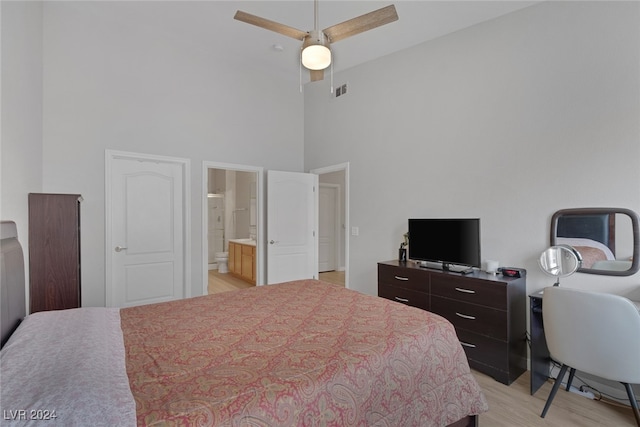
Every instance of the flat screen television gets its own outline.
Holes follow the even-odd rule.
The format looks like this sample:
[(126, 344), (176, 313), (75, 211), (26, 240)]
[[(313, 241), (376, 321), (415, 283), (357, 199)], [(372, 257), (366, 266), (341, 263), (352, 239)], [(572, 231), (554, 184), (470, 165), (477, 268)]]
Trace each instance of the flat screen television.
[(444, 270), (450, 270), (450, 265), (455, 265), (481, 268), (480, 241), (480, 218), (459, 218), (443, 219), (417, 218), (408, 220), (409, 243), (408, 248), (408, 258), (416, 261), (433, 262), (441, 263)]

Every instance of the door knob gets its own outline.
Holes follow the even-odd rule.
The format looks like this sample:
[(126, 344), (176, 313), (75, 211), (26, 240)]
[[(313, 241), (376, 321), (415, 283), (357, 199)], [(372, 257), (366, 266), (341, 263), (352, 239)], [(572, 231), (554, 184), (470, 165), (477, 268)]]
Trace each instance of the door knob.
[(271, 240), (268, 242), (273, 245), (273, 244), (277, 243), (277, 241)]
[(116, 246), (115, 249), (116, 252), (120, 252), (127, 249), (127, 247)]

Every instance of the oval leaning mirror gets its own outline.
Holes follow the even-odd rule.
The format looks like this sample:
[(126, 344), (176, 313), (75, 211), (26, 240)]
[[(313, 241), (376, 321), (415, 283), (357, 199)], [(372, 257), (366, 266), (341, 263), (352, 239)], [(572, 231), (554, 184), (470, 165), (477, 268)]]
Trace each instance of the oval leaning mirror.
[(556, 282), (553, 286), (558, 286), (560, 277), (566, 277), (574, 273), (580, 268), (582, 261), (580, 253), (578, 252), (572, 247), (568, 245), (556, 245), (545, 250), (541, 255), (538, 261), (540, 268), (546, 273), (557, 278)]
[(579, 252), (583, 262), (577, 272), (595, 274), (621, 276), (631, 275), (637, 272), (639, 268), (639, 257), (640, 237), (638, 215), (629, 209), (619, 208), (579, 208), (559, 210), (552, 216), (550, 245), (569, 245)]

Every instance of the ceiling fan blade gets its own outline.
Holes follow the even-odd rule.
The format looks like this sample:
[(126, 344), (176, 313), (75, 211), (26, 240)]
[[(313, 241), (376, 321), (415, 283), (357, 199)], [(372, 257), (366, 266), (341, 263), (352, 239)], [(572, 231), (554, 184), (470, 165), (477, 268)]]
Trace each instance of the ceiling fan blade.
[(319, 81), (323, 80), (324, 76), (324, 70), (309, 70), (310, 72), (310, 81)]
[(394, 4), (360, 16), (329, 27), (323, 31), (329, 39), (331, 43), (333, 43), (346, 38), (369, 30), (386, 24), (398, 20), (398, 16)]
[(298, 40), (302, 40), (307, 36), (307, 32), (273, 21), (263, 18), (238, 10), (234, 16), (234, 19), (279, 33)]

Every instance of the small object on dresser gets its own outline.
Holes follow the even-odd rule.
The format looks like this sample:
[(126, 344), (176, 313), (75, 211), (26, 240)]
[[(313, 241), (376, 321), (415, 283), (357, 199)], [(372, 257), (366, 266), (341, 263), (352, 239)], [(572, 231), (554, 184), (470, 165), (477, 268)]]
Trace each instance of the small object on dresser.
[(399, 251), (399, 258), (398, 258), (400, 262), (405, 262), (407, 261), (406, 256), (406, 249), (404, 248), (400, 248)]
[(494, 260), (486, 260), (486, 273), (493, 275), (495, 275), (497, 272), (499, 266), (499, 262)]
[(513, 277), (518, 278), (526, 276), (526, 270), (520, 268), (508, 267), (501, 267), (497, 270), (500, 271), (503, 276), (508, 277)]
[(399, 249), (399, 253), (398, 260), (403, 263), (407, 261), (407, 253), (406, 244), (404, 243), (402, 243)]

